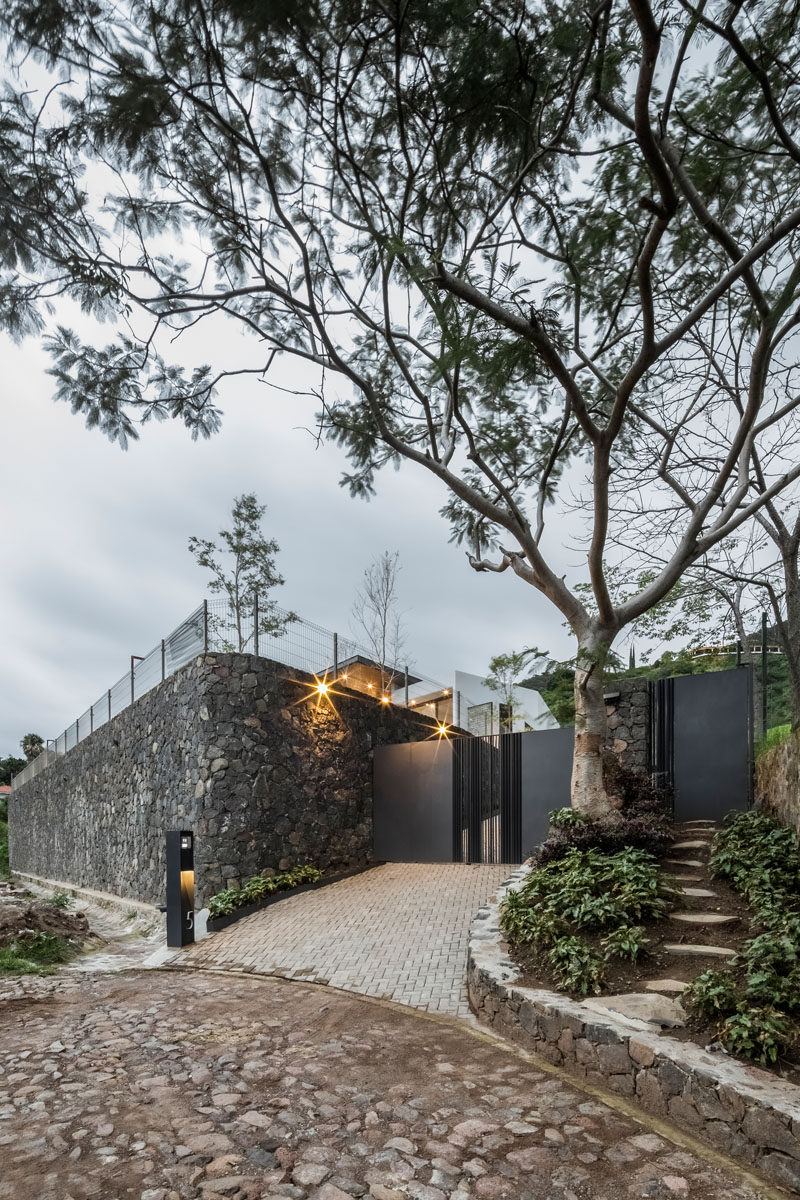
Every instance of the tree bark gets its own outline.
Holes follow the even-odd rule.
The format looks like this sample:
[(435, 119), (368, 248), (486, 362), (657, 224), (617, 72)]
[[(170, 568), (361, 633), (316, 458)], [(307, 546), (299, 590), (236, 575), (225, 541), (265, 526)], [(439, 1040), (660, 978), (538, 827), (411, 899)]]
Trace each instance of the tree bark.
[(592, 818), (611, 816), (614, 811), (605, 787), (603, 775), (603, 758), (607, 729), (607, 717), (604, 696), (604, 671), (610, 640), (593, 635), (579, 641), (579, 650), (575, 673), (574, 693), (575, 703), (575, 738), (571, 792), (571, 804), (574, 809)]

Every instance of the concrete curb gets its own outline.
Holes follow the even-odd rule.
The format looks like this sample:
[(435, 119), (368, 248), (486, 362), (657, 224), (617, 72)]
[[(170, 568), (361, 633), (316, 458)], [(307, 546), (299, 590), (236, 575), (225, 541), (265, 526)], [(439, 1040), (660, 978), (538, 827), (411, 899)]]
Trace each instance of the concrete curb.
[(643, 1030), (642, 1023), (602, 1017), (560, 993), (514, 986), (522, 973), (511, 960), (500, 929), (499, 906), (507, 890), (519, 890), (530, 868), (525, 866), (514, 872), (493, 898), (474, 918), (469, 937), (467, 982), (470, 1005), (479, 1020), (501, 1035), (570, 1072), (625, 1097), (631, 1097), (646, 1112), (665, 1117), (724, 1152), (750, 1164), (780, 1186), (800, 1191), (800, 1088), (768, 1073), (696, 1046)]

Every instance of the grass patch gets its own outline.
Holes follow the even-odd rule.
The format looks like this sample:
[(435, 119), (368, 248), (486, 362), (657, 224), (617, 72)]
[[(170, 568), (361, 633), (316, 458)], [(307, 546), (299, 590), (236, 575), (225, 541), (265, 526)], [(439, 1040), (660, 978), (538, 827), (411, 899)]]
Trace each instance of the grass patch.
[(19, 937), (7, 946), (0, 949), (0, 973), (47, 975), (53, 973), (57, 966), (71, 960), (78, 952), (78, 946), (62, 937), (41, 932), (34, 932)]
[(775, 747), (783, 744), (790, 739), (792, 730), (791, 723), (771, 727), (767, 730), (766, 735), (757, 740), (755, 747), (755, 756), (758, 757), (762, 754)]

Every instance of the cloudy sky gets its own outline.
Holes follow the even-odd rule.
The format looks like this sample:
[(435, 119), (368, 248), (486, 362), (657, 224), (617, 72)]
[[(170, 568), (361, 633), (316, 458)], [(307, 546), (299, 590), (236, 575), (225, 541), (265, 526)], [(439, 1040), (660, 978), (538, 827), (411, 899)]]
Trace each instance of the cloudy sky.
[[(279, 603), (324, 626), (350, 634), (353, 596), (364, 567), (385, 549), (398, 550), (402, 561), (401, 598), (409, 634), (410, 656), (417, 668), (435, 680), (450, 679), (455, 668), (482, 674), (492, 654), (536, 643), (566, 657), (571, 645), (559, 615), (543, 598), (511, 574), (475, 574), (460, 549), (448, 544), (448, 525), (437, 513), (446, 496), (441, 485), (410, 465), (379, 476), (378, 496), (369, 503), (353, 500), (337, 483), (345, 459), (330, 445), (318, 448), (305, 427), (313, 422), (313, 406), (249, 379), (227, 381), (219, 399), (225, 415), (222, 432), (207, 442), (193, 443), (181, 425), (147, 425), (139, 442), (123, 452), (53, 399), (48, 358), (35, 341), (17, 347), (1, 336), (0, 435), (4, 516), (0, 533), (4, 582), (0, 592), (0, 756), (16, 752), (24, 732), (55, 736), (128, 669), (131, 654), (145, 654), (203, 599), (205, 576), (186, 551), (189, 535), (213, 537), (226, 520), (233, 496), (251, 490), (268, 506), (265, 528), (280, 543), (279, 567), (287, 582), (275, 595)], [(219, 343), (204, 341), (206, 359), (228, 358), (242, 339), (218, 331)], [(287, 362), (274, 377), (283, 384), (304, 384)], [(567, 571), (577, 558), (566, 550), (556, 556)]]

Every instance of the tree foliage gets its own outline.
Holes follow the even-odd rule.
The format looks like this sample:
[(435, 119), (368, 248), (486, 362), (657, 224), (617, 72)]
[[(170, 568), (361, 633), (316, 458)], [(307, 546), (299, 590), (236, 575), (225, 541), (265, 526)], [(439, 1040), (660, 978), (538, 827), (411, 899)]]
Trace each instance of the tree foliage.
[(220, 627), (218, 632), (224, 642), (236, 651), (253, 650), (251, 625), (258, 605), (258, 632), (273, 635), (282, 632), (295, 615), (280, 610), (268, 592), (284, 583), (275, 566), (275, 557), (279, 550), (277, 542), (264, 536), (261, 525), (267, 505), (260, 505), (255, 494), (247, 493), (234, 499), (231, 511), (232, 528), (218, 531), (219, 542), (193, 536), (189, 538), (188, 548), (198, 565), (210, 572), (209, 588), (211, 592), (224, 595), (227, 601), (227, 614), (210, 614), (212, 622), (216, 619)]
[[(601, 0), (594, 6), (533, 0), (301, 1), (249, 6), (238, 0), (124, 0), (121, 4), (9, 0), (0, 17), (22, 75), (0, 109), (2, 306), (7, 327), (17, 336), (46, 322), (58, 395), (111, 436), (126, 441), (142, 421), (175, 417), (205, 435), (220, 421), (215, 396), (223, 376), (245, 372), (266, 375), (276, 353), (307, 362), (318, 372), (322, 427), (350, 456), (344, 482), (355, 495), (370, 495), (379, 468), (405, 459), (434, 474), (450, 492), (444, 511), (477, 570), (512, 571), (558, 606), (577, 638), (575, 804), (602, 808), (603, 672), (614, 637), (670, 592), (684, 573), (799, 479), (797, 386), (800, 184), (795, 62), (800, 46), (795, 10), (759, 0), (748, 6), (680, 0)], [(235, 365), (180, 368), (167, 358), (170, 338), (223, 315), (255, 336)], [(560, 570), (561, 515), (577, 501), (586, 518), (582, 548), (593, 601), (588, 607)], [(608, 576), (610, 538), (641, 559), (656, 541), (661, 557), (649, 580), (615, 599)], [(53, 327), (47, 308), (64, 296), (118, 328), (108, 345), (84, 344), (66, 324)], [(46, 84), (27, 81), (31, 56), (45, 67)]]

